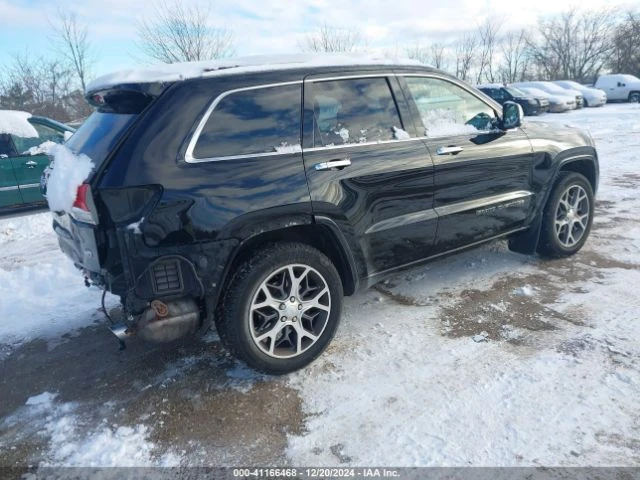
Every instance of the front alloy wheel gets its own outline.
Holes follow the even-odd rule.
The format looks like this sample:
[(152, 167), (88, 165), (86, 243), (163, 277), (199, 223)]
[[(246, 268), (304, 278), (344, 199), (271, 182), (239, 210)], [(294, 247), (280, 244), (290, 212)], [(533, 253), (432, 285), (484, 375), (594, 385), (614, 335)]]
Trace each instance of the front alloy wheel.
[(537, 250), (542, 256), (559, 257), (572, 255), (581, 249), (588, 237), (593, 220), (594, 202), (593, 189), (587, 178), (577, 172), (561, 171), (544, 208), (539, 241)]
[(578, 244), (587, 230), (590, 218), (591, 209), (588, 195), (583, 187), (579, 185), (572, 185), (562, 193), (557, 206), (554, 225), (557, 238), (560, 244), (566, 248), (571, 248)]

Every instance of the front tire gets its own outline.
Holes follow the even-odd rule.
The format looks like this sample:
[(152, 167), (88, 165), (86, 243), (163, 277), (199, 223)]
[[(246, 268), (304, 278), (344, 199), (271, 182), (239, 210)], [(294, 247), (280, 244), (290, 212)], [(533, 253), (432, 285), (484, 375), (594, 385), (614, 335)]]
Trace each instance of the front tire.
[(238, 268), (229, 285), (219, 313), (216, 317), (216, 325), (223, 344), (237, 357), (256, 370), (271, 374), (285, 374), (299, 369), (309, 364), (321, 354), (335, 335), (341, 315), (343, 291), (340, 277), (331, 261), (317, 249), (304, 244), (287, 242), (275, 244), (257, 251)]
[(633, 92), (629, 94), (628, 101), (631, 103), (639, 103), (640, 101), (640, 92)]
[(559, 258), (572, 255), (579, 251), (587, 240), (592, 225), (594, 208), (594, 199), (593, 190), (588, 180), (581, 174), (566, 171), (560, 173), (544, 209), (538, 251), (543, 256)]

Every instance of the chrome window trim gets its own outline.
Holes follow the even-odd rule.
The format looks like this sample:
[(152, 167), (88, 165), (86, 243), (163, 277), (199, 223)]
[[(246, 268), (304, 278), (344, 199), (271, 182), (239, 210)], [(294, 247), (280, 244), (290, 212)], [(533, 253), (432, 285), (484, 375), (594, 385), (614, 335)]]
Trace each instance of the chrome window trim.
[(34, 184), (29, 184), (19, 185), (19, 188), (33, 188), (40, 187), (40, 184), (38, 183), (32, 183)]
[(316, 83), (328, 81), (344, 80), (364, 78), (384, 78), (388, 77), (397, 76), (397, 73), (390, 72), (386, 73), (380, 72), (382, 73), (356, 75), (358, 74), (349, 74), (341, 76), (339, 75), (330, 77), (322, 78), (306, 78), (304, 83)]
[(266, 152), (254, 154), (247, 154), (227, 156), (198, 158), (193, 156), (193, 152), (206, 123), (216, 107), (225, 97), (238, 92), (262, 89), (270, 88), (293, 85), (300, 85), (304, 82), (301, 80), (292, 81), (257, 85), (228, 90), (220, 94), (212, 101), (199, 123), (190, 140), (185, 153), (184, 159), (186, 163), (200, 163), (238, 159), (242, 158), (261, 157), (280, 155), (291, 155), (291, 153), (300, 153), (298, 152)]
[(379, 141), (371, 142), (353, 143), (338, 145), (323, 146), (319, 147), (304, 148), (302, 152), (311, 152), (329, 150), (348, 148), (355, 148), (359, 147), (368, 146), (390, 144), (396, 144), (408, 142), (412, 142), (420, 140), (424, 140), (429, 137), (413, 137), (408, 139), (400, 139)]
[(11, 186), (7, 187), (0, 187), (0, 192), (7, 191), (19, 190), (18, 189), (20, 188), (17, 186)]

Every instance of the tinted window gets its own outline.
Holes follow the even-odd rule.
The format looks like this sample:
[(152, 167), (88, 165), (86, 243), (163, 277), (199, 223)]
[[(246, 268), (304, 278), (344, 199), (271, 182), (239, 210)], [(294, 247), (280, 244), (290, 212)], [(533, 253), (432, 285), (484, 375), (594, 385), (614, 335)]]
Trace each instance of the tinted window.
[(247, 155), (282, 151), (285, 152), (300, 151), (301, 85), (285, 85), (237, 92), (226, 96), (216, 106), (207, 121), (196, 144), (193, 154), (194, 158), (211, 158), (238, 155)]
[(93, 161), (96, 167), (102, 163), (110, 152), (114, 149), (116, 144), (131, 123), (137, 116), (133, 114), (119, 114), (113, 113), (94, 112), (88, 118), (70, 138), (65, 144), (76, 153), (84, 153)]
[(433, 78), (407, 77), (406, 81), (411, 95), (417, 107), (425, 129), (425, 135), (431, 137), (437, 137), (455, 135), (468, 135), (489, 130), (493, 127), (496, 117), (495, 113), (492, 108), (473, 95), (457, 85), (444, 80)]
[(311, 84), (314, 121), (314, 138), (313, 143), (315, 147), (383, 141), (401, 137), (397, 134), (402, 128), (397, 108), (386, 78), (368, 78), (318, 82)]

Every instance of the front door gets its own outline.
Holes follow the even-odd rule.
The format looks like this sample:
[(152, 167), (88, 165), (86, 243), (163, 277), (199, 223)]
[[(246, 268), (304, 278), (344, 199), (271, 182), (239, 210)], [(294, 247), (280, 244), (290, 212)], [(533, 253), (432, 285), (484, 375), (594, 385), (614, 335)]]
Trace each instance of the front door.
[(531, 144), (526, 135), (519, 128), (505, 131), (498, 128), (497, 112), (470, 89), (445, 78), (413, 76), (405, 76), (402, 82), (424, 127), (427, 145), (434, 159), (435, 175), (434, 209), (438, 215), (438, 229), (435, 252), (443, 252), (471, 244), (521, 228), (526, 222), (535, 205), (531, 183), (533, 155)]
[(433, 206), (433, 165), (426, 147), (405, 122), (409, 116), (405, 100), (394, 76), (376, 75), (349, 76), (343, 73), (340, 78), (309, 77), (305, 80), (304, 97), (305, 104), (303, 153), (314, 213), (317, 216), (327, 216), (340, 225), (363, 254), (369, 276), (377, 274), (428, 256), (434, 244), (437, 221)]

